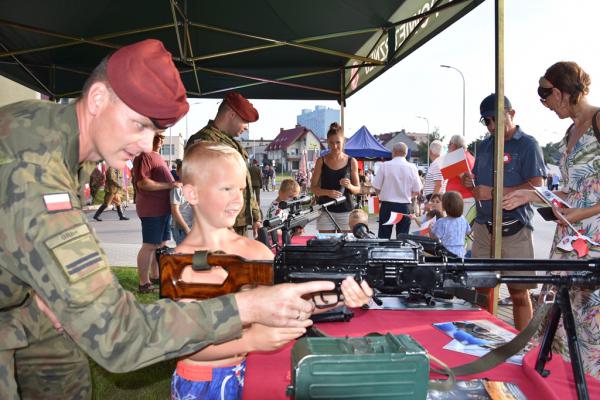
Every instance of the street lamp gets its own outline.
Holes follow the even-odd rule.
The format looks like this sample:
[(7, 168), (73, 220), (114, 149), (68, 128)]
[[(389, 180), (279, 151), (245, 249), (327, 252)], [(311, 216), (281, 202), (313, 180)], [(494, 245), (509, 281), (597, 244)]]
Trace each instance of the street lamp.
[(465, 81), (463, 73), (458, 69), (452, 66), (446, 65), (440, 65), (441, 67), (446, 68), (452, 69), (458, 72), (460, 75), (462, 79), (463, 87), (463, 94), (462, 98), (463, 102), (463, 109), (462, 107), (463, 115), (463, 130), (462, 134), (464, 138), (465, 134)]
[(428, 118), (421, 116), (417, 116), (417, 118), (426, 120), (427, 126), (427, 165), (429, 168), (429, 145), (430, 137), (429, 122)]

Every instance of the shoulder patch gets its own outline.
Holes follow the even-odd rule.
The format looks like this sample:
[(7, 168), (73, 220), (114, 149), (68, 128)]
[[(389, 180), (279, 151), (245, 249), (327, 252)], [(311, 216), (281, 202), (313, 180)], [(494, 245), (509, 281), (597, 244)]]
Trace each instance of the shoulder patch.
[(47, 211), (52, 212), (71, 210), (73, 207), (68, 193), (57, 193), (51, 194), (43, 195), (43, 200), (46, 207)]
[(70, 228), (49, 239), (45, 242), (48, 247), (65, 273), (68, 279), (72, 283), (76, 282), (87, 276), (103, 269), (106, 267), (103, 256), (87, 225), (83, 224)]

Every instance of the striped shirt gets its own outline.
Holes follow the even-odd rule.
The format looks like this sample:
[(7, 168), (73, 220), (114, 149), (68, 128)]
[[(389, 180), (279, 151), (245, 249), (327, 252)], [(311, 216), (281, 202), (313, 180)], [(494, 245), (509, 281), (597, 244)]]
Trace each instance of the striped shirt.
[(446, 180), (443, 179), (440, 168), (441, 156), (431, 163), (426, 174), (424, 186), (423, 191), (425, 196), (433, 193), (435, 186), (435, 181), (442, 181), (442, 185), (440, 193), (445, 193)]

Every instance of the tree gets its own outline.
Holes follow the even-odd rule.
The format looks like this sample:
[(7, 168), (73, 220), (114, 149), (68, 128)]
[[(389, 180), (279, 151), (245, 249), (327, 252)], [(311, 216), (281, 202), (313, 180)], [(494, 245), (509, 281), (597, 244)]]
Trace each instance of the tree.
[(467, 149), (470, 153), (475, 155), (476, 153), (476, 148), (478, 149), (482, 141), (486, 138), (487, 134), (484, 134), (479, 137), (479, 138), (472, 142), (467, 146)]
[(435, 127), (433, 131), (429, 134), (429, 138), (428, 142), (419, 142), (417, 146), (418, 146), (417, 150), (419, 159), (419, 164), (427, 165), (428, 153), (428, 143), (430, 143), (434, 140), (438, 140), (443, 141), (445, 137), (441, 135), (439, 131), (439, 127)]
[(545, 164), (557, 164), (560, 159), (561, 155), (559, 148), (561, 142), (554, 143), (550, 142), (543, 146), (542, 149)]

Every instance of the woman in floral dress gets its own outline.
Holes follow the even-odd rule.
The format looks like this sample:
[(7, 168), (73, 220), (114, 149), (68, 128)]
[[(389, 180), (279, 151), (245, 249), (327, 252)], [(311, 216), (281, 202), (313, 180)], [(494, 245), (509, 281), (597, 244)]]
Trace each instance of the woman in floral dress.
[[(550, 67), (539, 81), (538, 92), (542, 105), (555, 112), (560, 119), (569, 118), (574, 122), (567, 131), (560, 148), (561, 153), (560, 168), (564, 180), (563, 187), (554, 193), (566, 201), (572, 208), (557, 209), (553, 212), (562, 214), (577, 230), (594, 241), (600, 244), (600, 108), (592, 106), (587, 100), (591, 80), (588, 74), (574, 62), (558, 62)], [(600, 380), (600, 289), (571, 288), (570, 295), (585, 371)], [(550, 253), (551, 259), (575, 259), (600, 258), (600, 247), (594, 246), (588, 243), (589, 253), (582, 258), (574, 251), (566, 251), (556, 247), (562, 238), (575, 235), (571, 228), (559, 220)], [(512, 209), (529, 201), (539, 201), (534, 191), (520, 190), (504, 196), (503, 208)], [(557, 340), (555, 346), (564, 356), (568, 356), (568, 348), (562, 326), (557, 333)]]

